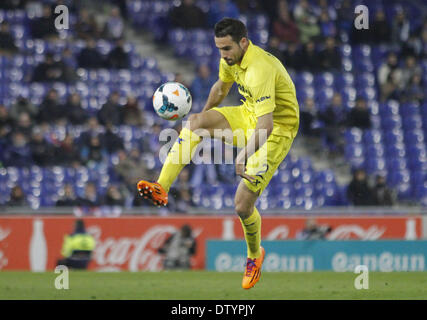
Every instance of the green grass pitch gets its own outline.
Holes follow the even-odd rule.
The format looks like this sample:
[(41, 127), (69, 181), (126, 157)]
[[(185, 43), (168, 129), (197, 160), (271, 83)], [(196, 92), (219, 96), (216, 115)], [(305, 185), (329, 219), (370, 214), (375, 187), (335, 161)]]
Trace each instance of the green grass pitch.
[(233, 272), (227, 273), (200, 271), (172, 272), (123, 272), (117, 273), (69, 271), (69, 290), (55, 290), (55, 278), (59, 275), (52, 272), (39, 273), (23, 272), (11, 272), (1, 271), (0, 276), (0, 299), (81, 299), (85, 300), (102, 299), (115, 300), (119, 299), (166, 300), (173, 299), (184, 300), (189, 299), (200, 300), (255, 299), (259, 300), (322, 299), (427, 299), (427, 272), (396, 272), (388, 273), (370, 272), (369, 277), (369, 289), (358, 290), (354, 288), (354, 281), (357, 275), (352, 273), (317, 272), (307, 273), (263, 272), (261, 279), (252, 290), (244, 290), (240, 288), (242, 273)]

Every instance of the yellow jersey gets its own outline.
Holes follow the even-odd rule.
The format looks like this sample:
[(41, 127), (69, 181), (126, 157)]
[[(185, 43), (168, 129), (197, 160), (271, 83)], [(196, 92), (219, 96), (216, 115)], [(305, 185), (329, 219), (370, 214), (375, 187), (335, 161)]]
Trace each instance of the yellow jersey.
[(268, 113), (273, 112), (273, 118), (274, 126), (272, 134), (294, 138), (297, 133), (299, 125), (299, 106), (296, 97), (296, 93), (294, 84), (283, 64), (275, 57), (249, 41), (249, 45), (247, 50), (244, 55), (240, 65), (236, 64), (229, 66), (221, 57), (219, 68), (219, 77), (222, 82), (236, 82), (238, 87), (238, 91), (245, 99), (243, 103), (250, 113), (257, 118)]

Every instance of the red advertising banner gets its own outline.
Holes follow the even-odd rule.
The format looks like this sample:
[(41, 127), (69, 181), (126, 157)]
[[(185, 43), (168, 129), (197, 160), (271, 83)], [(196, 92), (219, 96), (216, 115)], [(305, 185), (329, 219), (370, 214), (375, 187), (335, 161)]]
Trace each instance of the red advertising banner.
[[(205, 257), (205, 239), (243, 239), (243, 234), (239, 218), (232, 216), (184, 216), (162, 217), (132, 217), (124, 216), (115, 218), (104, 218), (92, 217), (84, 218), (87, 231), (94, 235), (97, 244), (89, 268), (93, 270), (106, 271), (127, 270), (131, 271), (148, 270), (162, 270), (162, 258), (157, 249), (162, 245), (169, 235), (175, 232), (184, 224), (190, 224), (197, 242), (197, 249), (191, 265), (195, 269), (204, 269)], [(53, 270), (60, 255), (64, 235), (72, 233), (76, 217), (51, 217), (5, 216), (0, 218), (0, 270), (31, 270), (36, 271)], [(421, 216), (363, 217), (318, 216), (316, 220), (318, 224), (326, 224), (332, 226), (332, 232), (328, 234), (328, 239), (356, 239), (365, 240), (388, 239), (421, 239)], [(290, 217), (264, 216), (262, 222), (262, 237), (267, 240), (294, 239), (304, 226), (307, 217), (294, 216)]]

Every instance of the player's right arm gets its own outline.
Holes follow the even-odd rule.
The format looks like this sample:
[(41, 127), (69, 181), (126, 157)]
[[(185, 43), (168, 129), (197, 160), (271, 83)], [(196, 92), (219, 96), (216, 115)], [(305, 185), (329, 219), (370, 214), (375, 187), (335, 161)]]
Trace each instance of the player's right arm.
[(214, 107), (217, 107), (224, 99), (228, 94), (234, 82), (225, 82), (220, 79), (218, 79), (214, 84), (211, 89), (206, 103), (202, 111), (203, 112), (207, 111)]
[(232, 72), (230, 68), (221, 57), (219, 64), (219, 68), (218, 79), (212, 87), (209, 96), (205, 105), (202, 111), (203, 112), (207, 111), (214, 107), (217, 107), (224, 99), (228, 94), (235, 80)]

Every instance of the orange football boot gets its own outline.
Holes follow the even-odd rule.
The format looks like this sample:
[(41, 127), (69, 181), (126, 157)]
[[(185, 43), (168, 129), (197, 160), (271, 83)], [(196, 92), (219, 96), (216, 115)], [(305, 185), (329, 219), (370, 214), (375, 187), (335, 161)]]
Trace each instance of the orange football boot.
[(242, 284), (242, 288), (245, 289), (249, 289), (253, 287), (258, 281), (260, 279), (262, 266), (263, 260), (264, 262), (265, 251), (263, 247), (260, 247), (261, 255), (259, 258), (251, 259), (252, 258), (247, 258), (247, 260), (244, 274)]
[(138, 182), (137, 187), (140, 194), (142, 196), (146, 199), (148, 199), (152, 201), (154, 205), (158, 206), (158, 207), (162, 206), (166, 206), (168, 203), (168, 197), (167, 193), (159, 183), (155, 182), (150, 182), (142, 180)]

